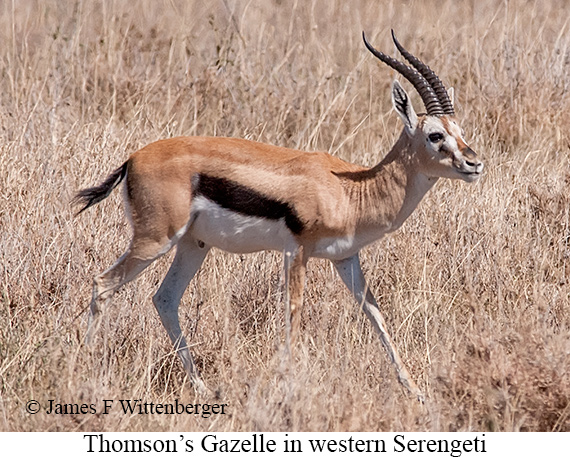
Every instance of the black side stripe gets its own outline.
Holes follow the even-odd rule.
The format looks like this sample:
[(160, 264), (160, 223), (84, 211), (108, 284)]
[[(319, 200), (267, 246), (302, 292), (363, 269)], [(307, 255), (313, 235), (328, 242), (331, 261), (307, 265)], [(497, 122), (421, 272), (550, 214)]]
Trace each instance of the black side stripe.
[(192, 192), (193, 196), (203, 196), (214, 202), (224, 208), (247, 216), (251, 216), (275, 220), (284, 219), (286, 225), (294, 234), (298, 235), (303, 231), (304, 227), (303, 223), (298, 216), (295, 210), (290, 204), (280, 201), (268, 198), (257, 192), (247, 187), (224, 178), (215, 177), (204, 174), (200, 174), (192, 179)]

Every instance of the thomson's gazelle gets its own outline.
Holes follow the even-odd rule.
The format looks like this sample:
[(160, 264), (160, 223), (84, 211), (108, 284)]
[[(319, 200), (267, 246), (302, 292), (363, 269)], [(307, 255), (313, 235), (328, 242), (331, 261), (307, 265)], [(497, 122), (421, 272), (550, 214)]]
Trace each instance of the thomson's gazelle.
[(399, 381), (420, 399), (422, 395), (401, 360), (387, 330), (383, 317), (362, 273), (358, 253), (361, 248), (400, 227), (440, 177), (475, 182), (482, 173), (483, 165), (465, 142), (446, 89), (433, 71), (403, 48), (393, 36), (394, 42), (410, 66), (373, 49), (363, 34), (365, 45), (376, 57), (396, 70), (412, 84), (423, 100), (427, 114), (416, 114), (406, 92), (397, 80), (392, 85), (392, 102), (404, 125), (403, 131), (392, 149), (379, 164), (370, 169), (346, 162), (323, 152), (304, 152), (235, 138), (179, 137), (155, 142), (136, 152), (100, 185), (80, 191), (75, 199), (84, 205), (80, 212), (106, 198), (121, 181), (125, 181), (126, 210), (133, 227), (133, 238), (128, 249), (113, 266), (95, 278), (88, 322), (87, 342), (92, 339), (104, 304), (120, 286), (132, 280), (150, 264), (176, 245), (176, 256), (153, 301), (164, 326), (194, 386), (199, 390), (205, 390), (180, 328), (178, 308), (183, 293), (212, 246), (237, 254), (270, 249), (284, 252), (287, 339), (290, 344), (298, 332), (307, 261), (311, 256), (330, 259), (344, 282), (372, 323), (397, 371)]

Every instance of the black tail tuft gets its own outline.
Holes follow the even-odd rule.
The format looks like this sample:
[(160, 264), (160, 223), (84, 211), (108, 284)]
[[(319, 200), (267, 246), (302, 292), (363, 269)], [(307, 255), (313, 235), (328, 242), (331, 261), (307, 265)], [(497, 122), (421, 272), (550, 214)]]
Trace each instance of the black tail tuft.
[(118, 186), (121, 181), (125, 178), (127, 171), (127, 161), (123, 165), (114, 171), (106, 178), (104, 182), (97, 186), (80, 190), (76, 195), (72, 201), (73, 204), (80, 204), (85, 205), (75, 214), (78, 215), (90, 207), (98, 203), (108, 197), (114, 188)]

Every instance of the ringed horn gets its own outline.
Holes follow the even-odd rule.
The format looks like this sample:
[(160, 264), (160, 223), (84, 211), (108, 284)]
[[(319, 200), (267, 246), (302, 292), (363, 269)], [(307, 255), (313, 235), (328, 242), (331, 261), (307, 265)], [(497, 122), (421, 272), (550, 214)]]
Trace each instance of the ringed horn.
[(372, 54), (385, 63), (397, 71), (411, 83), (420, 95), (425, 106), (428, 115), (438, 116), (447, 115), (453, 116), (455, 114), (453, 106), (445, 87), (439, 78), (431, 68), (406, 50), (399, 42), (396, 38), (392, 29), (392, 37), (395, 44), (399, 51), (412, 66), (411, 67), (375, 49), (367, 40), (364, 31), (362, 35), (365, 45)]

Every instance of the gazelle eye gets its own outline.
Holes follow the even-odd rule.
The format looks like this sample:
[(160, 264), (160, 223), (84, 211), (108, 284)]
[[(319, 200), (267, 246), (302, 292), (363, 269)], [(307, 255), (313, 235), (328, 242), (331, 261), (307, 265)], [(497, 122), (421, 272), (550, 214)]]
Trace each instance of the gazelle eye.
[(444, 136), (443, 134), (439, 132), (435, 132), (428, 135), (430, 142), (435, 143), (439, 142), (439, 141), (443, 140)]

